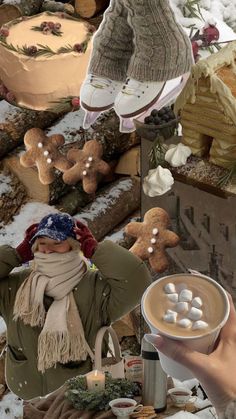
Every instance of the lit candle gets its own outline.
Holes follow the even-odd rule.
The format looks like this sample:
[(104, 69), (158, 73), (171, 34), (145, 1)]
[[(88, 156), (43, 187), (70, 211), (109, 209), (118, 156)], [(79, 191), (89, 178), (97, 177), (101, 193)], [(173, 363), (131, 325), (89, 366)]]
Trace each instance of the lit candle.
[(96, 391), (104, 390), (105, 386), (105, 374), (102, 372), (97, 370), (93, 370), (95, 371), (92, 371), (86, 375), (87, 385), (87, 389), (90, 391)]

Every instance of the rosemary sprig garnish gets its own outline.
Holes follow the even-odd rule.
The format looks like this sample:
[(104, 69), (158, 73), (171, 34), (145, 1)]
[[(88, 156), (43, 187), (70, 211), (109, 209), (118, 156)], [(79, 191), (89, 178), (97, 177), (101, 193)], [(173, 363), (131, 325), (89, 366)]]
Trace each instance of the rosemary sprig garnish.
[(236, 176), (236, 162), (232, 167), (228, 169), (226, 173), (219, 177), (218, 183), (217, 181), (217, 186), (221, 187), (225, 187), (231, 181), (234, 176)]

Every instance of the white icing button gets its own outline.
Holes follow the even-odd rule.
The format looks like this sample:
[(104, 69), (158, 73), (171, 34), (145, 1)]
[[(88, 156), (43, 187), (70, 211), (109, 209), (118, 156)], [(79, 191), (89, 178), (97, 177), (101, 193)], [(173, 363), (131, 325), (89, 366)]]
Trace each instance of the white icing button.
[(93, 157), (91, 156), (89, 156), (88, 159), (89, 162), (92, 162), (93, 161)]
[(157, 235), (159, 231), (158, 228), (154, 228), (152, 231), (153, 235)]
[(52, 163), (52, 159), (51, 158), (47, 158), (47, 160), (46, 160), (48, 164)]
[(196, 321), (201, 319), (203, 312), (202, 314), (202, 310), (200, 310), (200, 309), (193, 307), (192, 306), (188, 314), (188, 318), (192, 320), (195, 320)]
[(179, 302), (175, 305), (175, 309), (178, 313), (182, 313), (187, 311), (188, 309), (188, 303), (186, 302)]
[(91, 167), (90, 166), (90, 163), (86, 163), (85, 166), (87, 168)]
[(167, 311), (163, 318), (164, 320), (165, 321), (169, 323), (176, 323), (177, 315), (177, 313), (173, 311), (169, 310), (167, 310)]
[(200, 297), (195, 297), (192, 301), (192, 303), (191, 303), (193, 307), (199, 308), (203, 305), (202, 301)]
[(49, 151), (46, 150), (43, 152), (44, 156), (48, 156), (49, 155)]
[(167, 296), (170, 301), (174, 303), (177, 303), (178, 299), (178, 294), (176, 293), (170, 293), (172, 294), (168, 294)]
[(150, 248), (149, 246), (148, 251), (151, 255), (154, 251), (155, 250), (151, 247)]
[(201, 330), (206, 329), (208, 327), (208, 323), (205, 322), (201, 320), (197, 320), (199, 321), (195, 321), (192, 326), (192, 330), (199, 330), (197, 329)]
[(82, 172), (83, 176), (86, 176), (87, 175), (87, 171), (85, 170)]
[(164, 289), (167, 294), (171, 293), (175, 293), (176, 289), (175, 291), (175, 285), (172, 283), (167, 283), (164, 287)]
[(38, 144), (38, 148), (42, 148), (43, 146), (43, 145), (40, 141)]
[(184, 328), (187, 328), (191, 326), (192, 324), (192, 323), (189, 319), (185, 318), (182, 319), (177, 322), (178, 325)]
[(151, 241), (152, 244), (156, 244), (156, 242), (157, 242), (155, 238), (152, 238)]
[(191, 290), (185, 289), (184, 289), (180, 292), (179, 297), (179, 301), (182, 302), (188, 302), (192, 301), (193, 294)]

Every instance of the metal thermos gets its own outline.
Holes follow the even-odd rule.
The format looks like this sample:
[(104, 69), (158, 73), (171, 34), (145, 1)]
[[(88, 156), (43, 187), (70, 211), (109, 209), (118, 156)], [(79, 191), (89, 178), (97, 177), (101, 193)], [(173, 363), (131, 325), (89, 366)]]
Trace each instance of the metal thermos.
[(156, 412), (160, 412), (166, 409), (167, 391), (167, 374), (163, 370), (160, 364), (159, 355), (156, 349), (149, 343), (143, 338), (142, 341), (141, 353), (143, 360), (143, 375), (142, 398), (142, 404), (149, 406), (153, 406)]

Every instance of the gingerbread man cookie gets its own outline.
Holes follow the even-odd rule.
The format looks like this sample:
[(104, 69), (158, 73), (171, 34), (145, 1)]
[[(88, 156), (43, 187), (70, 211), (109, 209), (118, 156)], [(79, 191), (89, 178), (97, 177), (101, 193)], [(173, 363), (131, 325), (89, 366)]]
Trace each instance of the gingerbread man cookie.
[(63, 174), (63, 179), (65, 183), (71, 185), (75, 184), (82, 179), (82, 184), (83, 188), (86, 193), (90, 194), (95, 192), (97, 188), (98, 178), (99, 173), (106, 175), (111, 171), (110, 166), (106, 162), (101, 159), (103, 151), (101, 144), (95, 140), (91, 140), (86, 142), (82, 150), (74, 149), (69, 150), (67, 155), (67, 159), (75, 163), (72, 167)]
[(170, 223), (169, 217), (166, 211), (159, 207), (153, 208), (146, 212), (143, 222), (131, 222), (125, 227), (125, 231), (128, 235), (138, 238), (134, 244), (130, 249), (131, 252), (138, 256), (143, 260), (149, 260), (149, 262), (154, 271), (159, 272), (163, 272), (168, 266), (168, 261), (165, 250), (166, 247), (175, 247), (179, 241), (179, 237), (173, 232), (167, 229)]
[(41, 183), (46, 185), (52, 183), (55, 177), (55, 168), (63, 172), (71, 167), (71, 163), (59, 152), (58, 148), (64, 144), (64, 139), (63, 135), (59, 134), (55, 134), (47, 137), (44, 132), (44, 131), (38, 128), (32, 128), (26, 132), (24, 138), (24, 142), (27, 150), (24, 154), (20, 156), (20, 163), (25, 167), (31, 167), (36, 166), (38, 170), (39, 174), (39, 179)]

